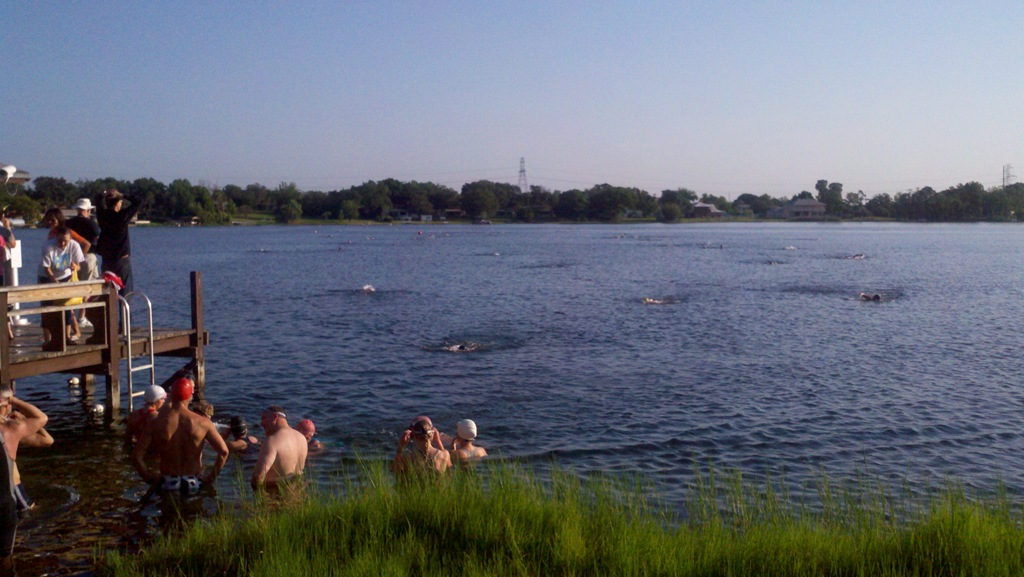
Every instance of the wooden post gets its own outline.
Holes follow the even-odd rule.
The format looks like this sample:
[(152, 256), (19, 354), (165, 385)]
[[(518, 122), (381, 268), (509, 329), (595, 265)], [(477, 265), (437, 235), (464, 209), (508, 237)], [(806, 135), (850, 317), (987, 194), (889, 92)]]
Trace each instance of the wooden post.
[(9, 300), (9, 296), (5, 291), (0, 294), (0, 308), (4, 313), (4, 325), (1, 331), (0, 340), (0, 384), (5, 385), (11, 385), (10, 370), (10, 349), (12, 344), (7, 332), (7, 327), (10, 320), (7, 307)]
[(120, 343), (118, 327), (118, 320), (120, 312), (120, 305), (116, 288), (108, 285), (105, 289), (105, 297), (107, 302), (104, 326), (107, 346), (106, 350), (105, 369), (107, 404), (108, 414), (120, 409)]
[(191, 291), (191, 310), (193, 335), (191, 345), (193, 358), (196, 362), (195, 377), (195, 383), (198, 394), (197, 398), (201, 399), (205, 398), (205, 364), (203, 306), (202, 283), (202, 272), (193, 270), (190, 275)]
[(95, 391), (95, 379), (93, 374), (88, 373), (84, 373), (80, 375), (80, 385), (82, 389), (83, 394), (88, 395), (93, 395)]

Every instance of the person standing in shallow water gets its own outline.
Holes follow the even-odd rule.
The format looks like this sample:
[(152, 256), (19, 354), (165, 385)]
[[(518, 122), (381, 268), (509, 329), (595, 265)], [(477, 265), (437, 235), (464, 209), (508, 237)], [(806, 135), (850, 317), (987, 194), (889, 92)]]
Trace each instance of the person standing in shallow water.
[[(414, 419), (403, 433), (399, 440), (396, 454), (393, 463), (393, 469), (396, 474), (406, 474), (416, 471), (434, 471), (441, 474), (445, 473), (451, 466), (451, 458), (448, 451), (444, 449), (439, 431), (434, 427), (431, 420), (425, 416), (419, 416)], [(413, 447), (411, 451), (405, 451), (411, 440)]]
[[(203, 486), (212, 485), (226, 462), (229, 452), (228, 447), (211, 420), (190, 410), (188, 406), (192, 398), (194, 385), (190, 379), (183, 377), (176, 380), (171, 386), (170, 403), (156, 413), (156, 417), (145, 424), (132, 453), (132, 463), (144, 481), (167, 492), (179, 492), (183, 494), (196, 494)], [(202, 449), (207, 442), (217, 454), (215, 462), (207, 473), (203, 474)], [(151, 470), (144, 461), (151, 446), (160, 463), (158, 471)]]
[(18, 447), (22, 441), (34, 435), (45, 426), (48, 419), (46, 415), (35, 406), (14, 396), (10, 389), (2, 389), (0, 393), (0, 405), (9, 405), (9, 409), (17, 410), (25, 418), (11, 419), (4, 418), (0, 425), (0, 441), (4, 449), (4, 458), (0, 459), (0, 477), (5, 485), (0, 492), (0, 577), (15, 575), (13, 559), (13, 551), (18, 520), (17, 511), (17, 495), (14, 475)]
[(475, 445), (475, 441), (477, 434), (477, 428), (475, 422), (466, 418), (457, 423), (457, 430), (456, 437), (453, 441), (451, 454), (453, 462), (457, 462), (464, 465), (470, 461), (477, 460), (487, 456), (487, 451), (482, 447)]
[(254, 491), (279, 492), (288, 484), (299, 479), (303, 473), (308, 451), (306, 436), (289, 426), (284, 408), (274, 405), (264, 410), (261, 416), (261, 421), (266, 437), (260, 448), (259, 456), (251, 478), (251, 485)]

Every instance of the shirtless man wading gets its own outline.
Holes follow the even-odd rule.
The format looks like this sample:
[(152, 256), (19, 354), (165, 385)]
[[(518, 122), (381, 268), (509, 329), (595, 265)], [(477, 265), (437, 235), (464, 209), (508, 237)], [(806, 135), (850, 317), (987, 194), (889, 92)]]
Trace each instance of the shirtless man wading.
[(302, 475), (308, 452), (307, 439), (303, 434), (289, 426), (284, 409), (278, 406), (271, 406), (264, 410), (261, 416), (261, 423), (266, 434), (266, 439), (262, 444), (257, 462), (252, 474), (251, 483), (254, 491), (266, 490), (273, 492), (280, 489), (280, 485)]
[(4, 418), (0, 425), (0, 439), (4, 448), (4, 454), (0, 461), (0, 479), (5, 483), (0, 493), (0, 575), (14, 575), (13, 558), (13, 550), (18, 519), (14, 475), (18, 447), (24, 440), (34, 435), (45, 426), (48, 419), (46, 415), (32, 404), (14, 397), (11, 389), (0, 390), (0, 404), (5, 405), (5, 415), (10, 409), (17, 410), (24, 418), (10, 419)]
[[(166, 491), (194, 494), (204, 485), (213, 484), (225, 464), (229, 453), (228, 447), (211, 420), (188, 409), (193, 393), (192, 381), (184, 377), (175, 381), (171, 386), (170, 403), (159, 410), (155, 418), (147, 422), (132, 453), (132, 462), (137, 471), (145, 481)], [(211, 469), (204, 476), (201, 458), (204, 443), (208, 443), (216, 453), (216, 459)], [(150, 470), (145, 463), (145, 456), (152, 446), (152, 454), (159, 458), (159, 471)]]

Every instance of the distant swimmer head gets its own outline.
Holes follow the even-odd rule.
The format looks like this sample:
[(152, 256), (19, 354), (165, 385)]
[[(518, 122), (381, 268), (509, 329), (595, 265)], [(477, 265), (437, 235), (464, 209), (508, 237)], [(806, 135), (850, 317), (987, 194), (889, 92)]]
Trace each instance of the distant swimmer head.
[(230, 430), (232, 435), (237, 439), (246, 437), (248, 433), (248, 426), (245, 420), (240, 416), (233, 416), (230, 421)]
[(410, 424), (408, 428), (414, 436), (426, 437), (432, 434), (434, 429), (431, 419), (426, 416), (417, 416)]
[(171, 387), (171, 391), (170, 395), (173, 401), (187, 401), (192, 398), (194, 391), (194, 385), (192, 381), (186, 377), (181, 377), (174, 382)]
[(474, 421), (467, 419), (462, 419), (457, 424), (457, 436), (462, 439), (467, 440), (474, 440), (477, 435), (477, 427)]
[(303, 420), (298, 422), (295, 428), (297, 430), (309, 439), (314, 436), (316, 431), (314, 423), (308, 419)]
[(153, 385), (146, 388), (144, 394), (144, 399), (146, 403), (156, 403), (166, 398), (167, 394), (163, 387), (157, 385)]
[(375, 292), (376, 288), (369, 284), (367, 284), (362, 287), (362, 292), (367, 293), (371, 293)]

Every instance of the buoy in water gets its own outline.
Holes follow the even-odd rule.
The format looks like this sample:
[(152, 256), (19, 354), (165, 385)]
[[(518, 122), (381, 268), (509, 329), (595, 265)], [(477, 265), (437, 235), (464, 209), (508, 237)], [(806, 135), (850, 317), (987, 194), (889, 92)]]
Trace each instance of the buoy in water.
[(104, 413), (105, 409), (104, 405), (101, 403), (96, 403), (93, 407), (93, 412), (97, 414), (101, 414)]
[(68, 384), (73, 387), (77, 387), (80, 383), (80, 379), (77, 377), (72, 377), (68, 379)]

